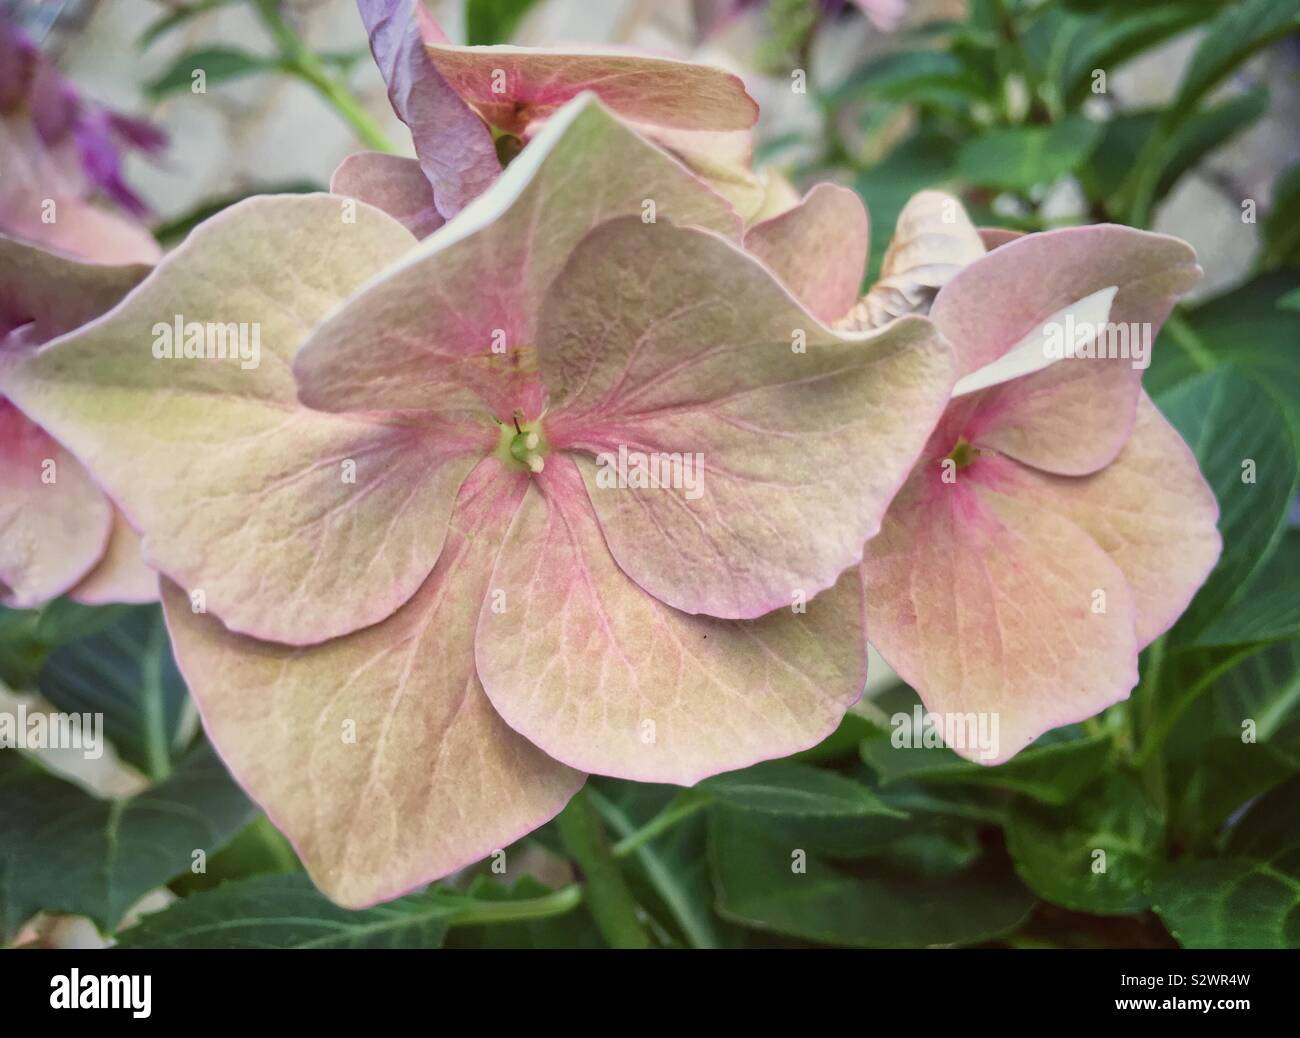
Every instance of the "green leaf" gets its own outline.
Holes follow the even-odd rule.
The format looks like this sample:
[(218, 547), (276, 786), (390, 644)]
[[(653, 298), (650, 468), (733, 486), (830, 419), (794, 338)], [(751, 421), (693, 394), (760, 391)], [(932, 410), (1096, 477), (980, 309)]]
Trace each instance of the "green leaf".
[[(1270, 209), (1263, 228), (1264, 248), (1260, 261), (1262, 267), (1269, 269), (1285, 266), (1300, 266), (1300, 165), (1294, 165), (1277, 177), (1273, 185)], [(1300, 289), (1296, 289), (1285, 298), (1298, 300), (1285, 309), (1300, 309)]]
[(1218, 497), (1221, 513), (1219, 525), (1224, 544), (1222, 558), (1171, 635), (1175, 643), (1187, 644), (1226, 608), (1241, 598), (1280, 543), (1300, 475), (1295, 445), (1284, 414), (1264, 387), (1226, 367), (1189, 380), (1159, 398), (1157, 404), (1196, 454), (1200, 469)]
[(1279, 309), (1276, 302), (1298, 284), (1295, 271), (1265, 273), (1234, 289), (1221, 294), (1189, 310), (1181, 310), (1167, 321), (1153, 351), (1152, 365), (1143, 379), (1149, 393), (1159, 401), (1179, 384), (1228, 363), (1266, 387), (1284, 411), (1300, 444), (1300, 365), (1295, 364), (1295, 343), (1300, 341), (1300, 314)]
[(1273, 41), (1300, 26), (1300, 0), (1239, 0), (1228, 5), (1208, 26), (1184, 73), (1176, 98), (1170, 107), (1171, 113), (1182, 114), (1190, 112), (1195, 103), (1249, 56)]
[(1101, 915), (1129, 914), (1149, 907), (1148, 889), (1155, 864), (1163, 859), (1162, 834), (1164, 817), (1132, 776), (1116, 771), (1085, 789), (1070, 802), (1057, 808), (1022, 802), (1010, 812), (1006, 832), (1007, 845), (1021, 879), (1040, 897), (1069, 909)]
[(1278, 299), (1276, 304), (1279, 309), (1289, 311), (1300, 312), (1300, 287), (1289, 292)]
[(904, 781), (932, 784), (998, 788), (1024, 795), (1047, 804), (1063, 804), (1075, 796), (1104, 768), (1111, 752), (1110, 739), (1103, 735), (1079, 738), (1054, 737), (1041, 740), (1001, 765), (989, 767), (964, 760), (946, 748), (895, 748), (887, 732), (861, 743), (863, 761), (876, 772), (886, 790), (896, 783)]
[(165, 910), (145, 916), (139, 924), (121, 932), (117, 946), (123, 948), (299, 948), (439, 948), (453, 920), (463, 912), (469, 899), (434, 889), (360, 911), (350, 911), (333, 904), (316, 890), (305, 873), (256, 877), (226, 883), (215, 889), (176, 902)]
[(174, 94), (189, 91), (195, 81), (193, 74), (199, 70), (203, 71), (208, 86), (280, 68), (278, 59), (264, 57), (234, 48), (217, 46), (194, 50), (179, 57), (171, 67), (159, 77), (145, 86), (146, 93), (155, 100)]
[(27, 919), (41, 910), (89, 916), (103, 931), (112, 931), (139, 897), (192, 867), (194, 852), (215, 853), (251, 818), (254, 810), (206, 743), (200, 743), (182, 760), (169, 780), (129, 798), (101, 800), (48, 772), (32, 758), (12, 750), (0, 754), (0, 928), (4, 942), (10, 941)]
[(1032, 126), (990, 129), (962, 144), (957, 156), (956, 172), (973, 185), (1024, 191), (1040, 185), (1049, 185), (1087, 160), (1102, 135), (1104, 126), (1076, 114), (1050, 126)]
[(234, 0), (194, 0), (194, 2), (178, 6), (151, 22), (142, 33), (137, 42), (138, 47), (145, 49), (162, 36), (187, 23), (196, 16), (230, 4)]
[(217, 853), (208, 858), (205, 871), (200, 873), (189, 871), (182, 874), (169, 884), (176, 893), (185, 896), (213, 889), (228, 881), (269, 874), (282, 874), (302, 871), (302, 866), (291, 844), (264, 815), (258, 815)]
[(949, 51), (919, 50), (897, 52), (874, 59), (853, 72), (827, 99), (828, 103), (836, 106), (862, 98), (872, 98), (889, 102), (932, 103), (958, 105), (982, 95), (984, 91), (980, 79), (970, 71), (959, 57)]
[(912, 861), (873, 859), (847, 866), (829, 861), (771, 835), (753, 814), (720, 808), (711, 813), (709, 852), (721, 914), (743, 925), (818, 942), (865, 947), (914, 947), (978, 943), (1015, 929), (1024, 919), (1035, 902), (1001, 854), (987, 854), (971, 867), (937, 876), (926, 874)]
[(39, 672), (50, 652), (60, 645), (78, 638), (88, 636), (113, 622), (129, 607), (116, 605), (97, 607), (84, 606), (69, 599), (58, 599), (39, 609), (21, 610), (0, 607), (0, 681), (15, 689), (28, 689), (34, 686)]
[(738, 771), (722, 774), (703, 781), (696, 787), (735, 809), (777, 816), (828, 819), (858, 819), (873, 816), (903, 817), (903, 813), (884, 804), (868, 787), (833, 772), (787, 761), (769, 761)]
[(1277, 787), (1254, 804), (1230, 834), (1222, 857), (1175, 864), (1156, 879), (1154, 886), (1154, 908), (1168, 928), (1186, 948), (1300, 948), (1300, 815), (1295, 808), (1300, 799), (1300, 775)]
[(40, 695), (63, 711), (103, 714), (105, 733), (121, 757), (155, 781), (166, 777), (186, 735), (182, 726), (187, 690), (174, 661), (161, 611), (157, 605), (131, 606), (118, 613), (112, 622), (90, 636), (59, 646), (50, 654), (37, 679)]
[[(579, 905), (576, 909), (557, 915), (514, 921), (493, 922), (476, 925), (454, 925), (447, 935), (443, 945), (448, 948), (506, 949), (599, 949), (606, 947), (585, 906)], [(523, 901), (533, 901), (555, 895), (553, 891), (531, 876), (523, 875), (512, 886), (506, 886), (487, 876), (477, 876), (468, 888), (467, 893), (477, 903), (500, 903), (504, 909)]]
[(1295, 577), (1300, 571), (1300, 528), (1286, 531), (1274, 554), (1243, 596), (1214, 620), (1194, 639), (1197, 646), (1210, 646), (1270, 642), (1300, 637), (1300, 584)]
[(466, 0), (465, 8), (467, 32), (467, 44), (472, 45), (491, 45), (509, 42), (527, 12), (536, 4), (537, 0)]

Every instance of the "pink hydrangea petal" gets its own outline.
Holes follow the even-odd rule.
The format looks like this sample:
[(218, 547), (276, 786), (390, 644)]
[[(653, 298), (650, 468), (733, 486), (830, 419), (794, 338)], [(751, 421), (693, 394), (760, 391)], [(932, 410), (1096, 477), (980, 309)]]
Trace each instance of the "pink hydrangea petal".
[(38, 605), (67, 591), (93, 567), (104, 553), (112, 520), (111, 505), (78, 462), (12, 404), (0, 397), (0, 605), (24, 608)]
[(435, 205), (433, 190), (416, 160), (400, 156), (375, 152), (364, 152), (348, 156), (335, 171), (330, 182), (330, 193), (355, 198), (381, 209), (400, 222), (418, 238), (425, 238), (445, 222)]
[[(135, 263), (121, 264), (85, 261), (0, 234), (0, 354), (13, 352), (21, 346), (26, 349), (76, 328), (112, 308), (125, 294), (149, 273), (149, 266)], [(27, 325), (20, 344), (16, 339), (6, 342), (7, 333)]]
[(957, 472), (955, 483), (944, 483), (940, 459), (933, 458), (918, 468), (891, 508), (880, 535), (868, 543), (863, 566), (872, 643), (893, 668), (918, 691), (930, 712), (987, 715), (998, 722), (998, 746), (985, 757), (979, 747), (952, 747), (966, 758), (989, 764), (1003, 762), (1047, 730), (1088, 717), (1126, 697), (1138, 678), (1134, 597), (1120, 568), (1082, 527), (1055, 511), (1019, 496), (1023, 469), (1011, 459), (985, 455)]
[(383, 901), (455, 871), (513, 842), (559, 812), (585, 777), (554, 761), (509, 728), (492, 709), (475, 674), (473, 641), (480, 603), (491, 591), (488, 579), (508, 523), (528, 481), (487, 458), (462, 486), (444, 551), (425, 583), (404, 607), (377, 625), (309, 649), (293, 649), (231, 634), (214, 617), (195, 614), (182, 590), (164, 581), (164, 603), (177, 657), (201, 712), (206, 731), (236, 779), (293, 843), (317, 886), (338, 904), (356, 908)]
[(507, 420), (517, 406), (537, 416), (544, 392), (537, 374), (536, 321), (542, 298), (572, 249), (589, 227), (615, 216), (643, 212), (646, 200), (653, 202), (655, 216), (739, 234), (738, 219), (728, 205), (668, 155), (636, 136), (588, 95), (557, 115), (472, 209), (423, 243), (400, 267), (365, 290), (311, 336), (294, 361), (303, 402), (326, 411), (481, 410)]
[(1220, 511), (1214, 493), (1203, 478), (1191, 450), (1145, 394), (1141, 394), (1134, 431), (1116, 460), (1094, 475), (1079, 479), (1041, 474), (1028, 469), (1020, 470), (1016, 496), (1062, 513), (1084, 529), (1119, 565), (1135, 595), (1138, 647), (1144, 647), (1177, 621), (1218, 560), (1222, 544), (1216, 525)]
[[(354, 222), (344, 221), (339, 197), (323, 195), (258, 197), (233, 206), (198, 228), (116, 310), (48, 346), (12, 373), (4, 391), (89, 466), (135, 527), (144, 531), (147, 561), (191, 592), (203, 591), (207, 606), (233, 630), (293, 644), (317, 642), (364, 627), (392, 613), (420, 587), (438, 557), (457, 488), (480, 455), (497, 441), (492, 425), (454, 427), (313, 412), (298, 405), (289, 359), (326, 312), (415, 244), (409, 232), (378, 210), (358, 203)], [(240, 359), (156, 359), (152, 345), (179, 316), (186, 322), (241, 323), (260, 330), (260, 358), (247, 370)]]
[(421, 0), (358, 0), (358, 7), (370, 41), (372, 54), (388, 87), (389, 98), (398, 117), (410, 128), (420, 166), (432, 187), (438, 211), (449, 219), (489, 186), (501, 170), (490, 131), (470, 109), (426, 55), (424, 34), (432, 20), (422, 9)]
[[(631, 219), (607, 222), (586, 236), (545, 302), (539, 339), (542, 373), (553, 402), (545, 424), (553, 445), (588, 454), (579, 463), (611, 552), (628, 576), (664, 603), (686, 612), (750, 619), (832, 586), (844, 570), (860, 561), (863, 542), (875, 532), (888, 502), (906, 477), (948, 397), (953, 373), (949, 352), (926, 320), (906, 319), (870, 336), (838, 337), (802, 310), (761, 264), (729, 242), (712, 233)], [(602, 485), (623, 450), (642, 455), (679, 454), (694, 460), (695, 486), (653, 487)]]
[(866, 210), (856, 192), (823, 182), (812, 189), (796, 208), (750, 227), (744, 238), (745, 248), (765, 262), (793, 294), (815, 316), (828, 326), (847, 314), (859, 297), (869, 247), (869, 223)]
[(50, 209), (45, 192), (34, 188), (5, 190), (0, 185), (0, 233), (76, 258), (95, 263), (123, 265), (141, 264), (152, 265), (161, 257), (161, 250), (157, 242), (145, 228), (134, 221), (72, 197), (56, 196)]
[(538, 49), (509, 46), (467, 47), (437, 45), (426, 48), (431, 60), (452, 87), (492, 125), (507, 132), (523, 135), (532, 121), (546, 118), (583, 91), (594, 91), (608, 108), (627, 120), (682, 130), (729, 131), (749, 129), (757, 119), (758, 107), (738, 77), (712, 66), (628, 52)]
[(606, 549), (599, 524), (571, 458), (555, 454), (529, 490), (513, 522), (491, 580), (501, 606), (484, 603), (475, 640), (478, 671), (489, 698), (508, 724), (550, 755), (580, 769), (636, 780), (691, 784), (707, 776), (809, 747), (831, 732), (862, 690), (867, 665), (860, 586), (852, 571), (833, 589), (808, 602), (804, 614), (787, 608), (756, 621), (739, 623), (683, 614), (663, 605), (626, 577)]
[(1150, 322), (1158, 329), (1178, 295), (1187, 290), (1201, 276), (1193, 249), (1179, 239), (1112, 224), (1068, 228), (1029, 235), (1003, 244), (983, 258), (968, 265), (940, 290), (929, 315), (957, 349), (961, 374), (966, 375), (992, 363), (1052, 317), (1085, 298), (1109, 287), (1117, 288), (1109, 318), (1117, 322)]
[(979, 227), (978, 233), (986, 251), (990, 252), (999, 247), (1024, 236), (1025, 232), (1007, 228)]
[(156, 601), (158, 597), (158, 574), (145, 563), (142, 556), (142, 542), (139, 535), (126, 520), (119, 509), (113, 508), (112, 527), (108, 544), (101, 559), (84, 579), (68, 592), (71, 598), (89, 606), (113, 603), (143, 603)]

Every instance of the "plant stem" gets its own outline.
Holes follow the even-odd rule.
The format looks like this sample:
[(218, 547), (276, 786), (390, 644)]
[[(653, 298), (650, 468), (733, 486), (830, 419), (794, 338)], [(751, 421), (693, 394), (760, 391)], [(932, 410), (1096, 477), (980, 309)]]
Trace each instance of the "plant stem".
[(452, 925), (468, 925), (526, 921), (551, 917), (567, 913), (577, 907), (583, 899), (583, 891), (580, 885), (572, 884), (546, 895), (528, 900), (478, 903), (454, 917)]
[(557, 819), (557, 825), (566, 848), (581, 871), (586, 885), (588, 907), (597, 926), (612, 948), (648, 948), (652, 944), (638, 913), (638, 908), (628, 889), (614, 857), (601, 821), (585, 790), (580, 790)]
[(377, 122), (368, 114), (354, 95), (340, 82), (331, 76), (317, 57), (282, 15), (279, 0), (254, 0), (254, 5), (264, 24), (280, 49), (280, 59), (284, 69), (309, 84), (354, 129), (362, 143), (370, 149), (392, 153), (395, 149)]
[(618, 841), (612, 848), (612, 854), (615, 859), (623, 858), (693, 814), (707, 806), (710, 801), (709, 796), (689, 790), (685, 790), (666, 805), (664, 809), (639, 828)]

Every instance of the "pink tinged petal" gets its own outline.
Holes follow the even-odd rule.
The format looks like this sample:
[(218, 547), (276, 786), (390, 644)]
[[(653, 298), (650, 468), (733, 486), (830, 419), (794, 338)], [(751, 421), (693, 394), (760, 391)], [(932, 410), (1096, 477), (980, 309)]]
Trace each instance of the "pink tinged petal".
[(557, 814), (585, 778), (556, 762), (506, 726), (489, 703), (475, 674), (473, 641), (480, 603), (490, 595), (489, 574), (527, 480), (487, 458), (461, 488), (445, 549), (427, 580), (406, 605), (378, 625), (309, 649), (294, 649), (232, 634), (213, 617), (195, 614), (183, 590), (164, 581), (164, 604), (179, 663), (202, 714), (205, 729), (235, 778), (293, 843), (317, 886), (336, 902), (352, 909), (383, 901), (455, 871), (511, 843)]
[[(358, 203), (354, 223), (342, 220), (341, 199), (326, 194), (250, 198), (202, 224), (112, 313), (49, 345), (13, 372), (5, 392), (84, 461), (145, 538), (146, 561), (192, 592), (202, 591), (209, 608), (234, 630), (295, 645), (316, 642), (380, 621), (406, 601), (423, 582), (439, 555), (457, 488), (482, 452), (497, 442), (494, 427), (456, 428), (315, 413), (298, 405), (290, 361), (299, 344), (329, 310), (414, 245), (409, 232), (379, 211)], [(176, 320), (193, 326), (243, 324), (247, 347), (256, 332), (261, 354), (252, 359), (166, 356)]]
[(858, 298), (867, 260), (869, 225), (867, 213), (857, 193), (825, 182), (814, 187), (797, 207), (749, 228), (744, 239), (745, 248), (765, 262), (792, 293), (818, 319), (828, 326), (846, 315)]
[(104, 555), (87, 576), (68, 592), (70, 597), (84, 604), (95, 605), (114, 603), (143, 603), (157, 601), (159, 596), (158, 574), (143, 561), (141, 539), (119, 510), (114, 507), (111, 533)]
[(972, 746), (952, 748), (967, 758), (988, 764), (1001, 763), (1050, 729), (1082, 720), (1125, 698), (1138, 679), (1134, 599), (1122, 570), (1083, 528), (1063, 516), (1019, 495), (1023, 469), (1008, 459), (984, 456), (957, 472), (956, 483), (943, 483), (939, 458), (919, 467), (891, 508), (880, 535), (868, 543), (863, 567), (871, 642), (898, 673), (917, 690), (930, 712), (985, 715), (997, 722), (998, 744), (991, 753)]
[(33, 189), (0, 190), (0, 233), (88, 262), (121, 265), (152, 265), (161, 257), (161, 249), (150, 233), (139, 223), (72, 197), (60, 196), (50, 199), (44, 191)]
[(510, 46), (464, 47), (439, 45), (427, 47), (429, 58), (454, 89), (494, 127), (522, 136), (532, 121), (546, 118), (584, 91), (594, 92), (608, 108), (624, 119), (678, 130), (733, 131), (750, 129), (757, 120), (758, 107), (739, 78), (719, 68), (685, 61), (620, 52), (542, 50)]
[(1216, 526), (1220, 510), (1216, 498), (1200, 472), (1191, 450), (1144, 393), (1140, 398), (1134, 431), (1116, 460), (1096, 474), (1081, 479), (1065, 478), (1023, 470), (1017, 496), (1061, 513), (1082, 527), (1115, 560), (1134, 592), (1139, 648), (1147, 645), (1176, 622), (1219, 559), (1222, 543)]
[(858, 576), (850, 571), (833, 589), (808, 602), (804, 614), (787, 608), (752, 622), (725, 621), (676, 612), (646, 593), (622, 572), (606, 548), (599, 524), (571, 459), (557, 454), (530, 487), (510, 529), (490, 584), (501, 596), (499, 609), (484, 603), (476, 637), (478, 672), (492, 704), (510, 726), (555, 758), (583, 770), (636, 780), (691, 784), (707, 776), (810, 747), (831, 732), (862, 690), (867, 664)]
[(330, 193), (355, 198), (381, 209), (400, 222), (418, 238), (425, 238), (445, 222), (435, 205), (433, 190), (416, 160), (400, 156), (374, 152), (364, 152), (348, 156), (335, 171), (330, 182)]
[(1111, 287), (1116, 289), (1109, 320), (1120, 322), (1149, 322), (1158, 329), (1178, 296), (1194, 284), (1201, 274), (1193, 249), (1185, 243), (1172, 237), (1115, 225), (1096, 225), (1030, 234), (1000, 246), (977, 263), (968, 266), (945, 286), (935, 300), (930, 316), (957, 349), (963, 376), (997, 360), (1051, 317), (1086, 298)]
[(927, 314), (939, 290), (961, 270), (981, 257), (985, 250), (979, 234), (958, 199), (937, 191), (922, 191), (910, 199), (900, 214), (888, 249), (883, 259), (879, 279), (845, 319), (842, 326), (851, 329), (866, 329), (882, 327), (898, 317), (910, 314)]
[(469, 108), (427, 56), (422, 32), (432, 19), (418, 16), (422, 0), (358, 0), (358, 7), (370, 41), (371, 52), (388, 87), (388, 96), (398, 117), (410, 128), (420, 166), (432, 187), (438, 211), (448, 219), (490, 186), (501, 170), (490, 130)]
[(0, 397), (0, 605), (23, 608), (39, 605), (67, 591), (91, 569), (104, 553), (112, 520), (110, 503), (77, 461), (13, 405)]
[(980, 227), (977, 232), (986, 250), (990, 252), (999, 247), (1024, 236), (1025, 232), (1004, 228)]
[[(1107, 224), (1029, 235), (1006, 244), (962, 272), (940, 294), (930, 316), (955, 347), (966, 376), (957, 383), (956, 394), (996, 384), (998, 420), (982, 433), (982, 443), (1046, 471), (1072, 476), (1097, 471), (1116, 457), (1132, 430), (1142, 375), (1160, 327), (1179, 294), (1201, 276), (1192, 248), (1175, 238)], [(1066, 348), (1078, 353), (1059, 360)]]
[[(109, 310), (132, 288), (148, 274), (150, 267), (139, 263), (116, 264), (83, 260), (0, 234), (0, 354), (10, 354), (20, 346), (23, 350), (74, 329)], [(26, 326), (20, 340), (5, 338), (8, 332)], [(5, 361), (0, 357), (0, 370)]]
[(587, 229), (611, 217), (644, 212), (649, 201), (655, 216), (739, 234), (739, 221), (728, 205), (671, 157), (644, 141), (587, 96), (558, 114), (473, 207), (421, 244), (401, 266), (365, 290), (314, 332), (294, 361), (303, 403), (323, 411), (489, 411), (506, 421), (517, 406), (536, 417), (544, 395), (538, 374), (536, 320), (545, 291)]
[[(715, 234), (630, 218), (600, 225), (578, 248), (545, 303), (539, 340), (542, 373), (553, 402), (545, 424), (553, 446), (586, 453), (579, 463), (611, 552), (628, 576), (662, 602), (686, 612), (749, 619), (831, 587), (845, 569), (861, 561), (862, 543), (876, 532), (885, 508), (909, 472), (948, 396), (953, 376), (949, 350), (924, 319), (904, 319), (873, 335), (842, 338), (820, 326), (752, 257)], [(667, 488), (614, 479), (621, 449), (646, 457), (677, 454), (694, 468)]]

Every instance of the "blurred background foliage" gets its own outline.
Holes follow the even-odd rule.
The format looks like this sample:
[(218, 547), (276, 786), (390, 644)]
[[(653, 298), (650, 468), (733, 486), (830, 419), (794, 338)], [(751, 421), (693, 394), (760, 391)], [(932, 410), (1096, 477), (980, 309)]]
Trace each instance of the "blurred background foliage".
[[(899, 752), (890, 745), (890, 718), (919, 702), (904, 684), (874, 678), (867, 698), (819, 748), (681, 789), (596, 778), (561, 817), (480, 865), (388, 905), (347, 913), (316, 894), (287, 842), (240, 793), (204, 741), (155, 606), (89, 608), (62, 600), (37, 611), (0, 610), (0, 675), (5, 701), (102, 712), (114, 752), (93, 772), (55, 755), (0, 754), (0, 939), (25, 944), (498, 947), (737, 946), (1300, 947), (1300, 360), (1300, 83), (1300, 0), (1084, 0), (857, 3), (799, 0), (591, 5), (552, 0), (468, 0), (437, 6), (453, 37), (481, 44), (584, 38), (641, 45), (731, 64), (765, 106), (757, 154), (804, 186), (829, 178), (855, 187), (871, 210), (873, 272), (905, 199), (926, 186), (957, 192), (980, 224), (1028, 231), (1106, 220), (1178, 232), (1201, 247), (1210, 289), (1177, 310), (1163, 330), (1145, 386), (1193, 448), (1222, 505), (1223, 559), (1182, 620), (1145, 653), (1133, 698), (1084, 723), (1053, 732), (1000, 768), (970, 765), (942, 747)], [(51, 43), (76, 61), (82, 31), (128, 39), (142, 66), (89, 70), (161, 119), (191, 117), (190, 72), (203, 67), (212, 94), (251, 88), (233, 110), (247, 116), (274, 84), (293, 83), (293, 134), (332, 141), (311, 151), (308, 172), (280, 162), (287, 141), (270, 136), (271, 153), (242, 150), (241, 139), (268, 139), (265, 112), (253, 132), (226, 134), (224, 165), (173, 121), (178, 157), (198, 166), (141, 172), (165, 244), (234, 200), (256, 191), (317, 190), (346, 150), (387, 145), (392, 128), (351, 3), (283, 4), (273, 0), (40, 5)], [(1255, 461), (1256, 482), (1242, 483), (1242, 459)]]

